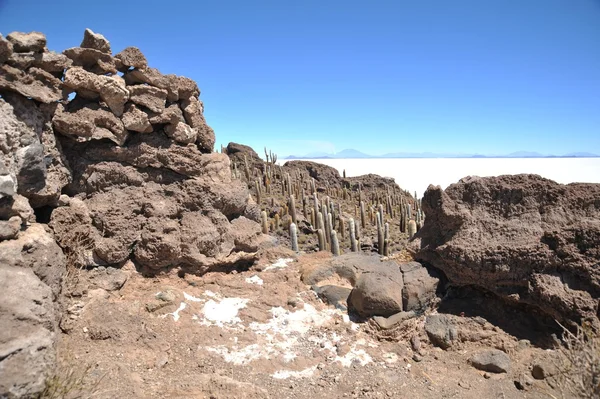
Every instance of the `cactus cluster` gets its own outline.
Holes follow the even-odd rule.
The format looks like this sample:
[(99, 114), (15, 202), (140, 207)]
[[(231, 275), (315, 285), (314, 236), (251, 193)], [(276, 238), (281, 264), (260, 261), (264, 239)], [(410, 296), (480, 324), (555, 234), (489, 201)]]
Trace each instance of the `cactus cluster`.
[[(376, 250), (381, 256), (390, 256), (396, 242), (392, 238), (391, 233), (412, 239), (425, 222), (419, 199), (394, 185), (367, 190), (359, 183), (352, 186), (347, 179), (342, 187), (317, 186), (317, 181), (306, 172), (298, 169), (285, 169), (276, 163), (278, 156), (265, 148), (265, 161), (260, 167), (252, 166), (244, 156), (243, 175), (239, 172), (237, 163), (232, 164), (232, 176), (236, 179), (245, 179), (253, 197), (261, 209), (261, 229), (263, 233), (289, 234), (291, 248), (295, 251), (301, 251), (300, 245), (308, 241), (317, 242), (319, 251), (330, 251), (336, 256), (347, 250), (354, 252), (365, 250)], [(349, 204), (351, 213), (345, 212), (342, 203)], [(269, 207), (276, 210), (270, 219), (267, 211)], [(365, 238), (361, 236), (362, 232), (374, 232)], [(278, 205), (276, 198), (283, 198), (282, 205)], [(371, 238), (373, 243), (369, 245)]]

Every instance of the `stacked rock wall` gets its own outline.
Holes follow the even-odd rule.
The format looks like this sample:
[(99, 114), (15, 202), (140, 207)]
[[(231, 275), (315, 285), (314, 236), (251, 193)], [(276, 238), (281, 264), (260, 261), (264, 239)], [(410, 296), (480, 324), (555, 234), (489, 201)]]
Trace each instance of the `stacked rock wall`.
[(247, 187), (231, 177), (229, 157), (213, 152), (214, 132), (205, 122), (199, 88), (193, 80), (175, 75), (165, 75), (150, 67), (139, 49), (130, 46), (113, 57), (110, 44), (103, 36), (86, 30), (80, 47), (67, 49), (61, 55), (47, 50), (45, 36), (37, 32), (0, 35), (0, 318), (3, 324), (0, 334), (0, 397), (34, 396), (43, 389), (46, 375), (51, 373), (55, 360), (54, 344), (60, 311), (57, 305), (66, 266), (91, 267), (102, 265), (120, 266), (130, 258), (140, 269), (154, 272), (170, 266), (201, 274), (211, 268), (251, 260), (259, 246), (271, 241), (260, 232), (257, 207), (249, 203)]

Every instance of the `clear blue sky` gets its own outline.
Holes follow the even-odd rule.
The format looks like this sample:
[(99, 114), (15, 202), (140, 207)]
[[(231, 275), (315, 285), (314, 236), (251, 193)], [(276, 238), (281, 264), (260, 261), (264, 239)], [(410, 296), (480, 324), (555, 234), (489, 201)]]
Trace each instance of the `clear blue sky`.
[(273, 149), (281, 156), (321, 150), (338, 151), (349, 147), (373, 154), (401, 151), (504, 153), (522, 150), (559, 154), (576, 151), (600, 152), (600, 0), (468, 0), (354, 1), (350, 0), (246, 1), (50, 1), (0, 0), (0, 32), (40, 30), (47, 35), (49, 49), (60, 50), (79, 45), (86, 26), (110, 39), (114, 53), (130, 45), (140, 47), (153, 68), (194, 78), (202, 89), (206, 118), (216, 131), (218, 145), (233, 141), (249, 144), (262, 153), (263, 145)]

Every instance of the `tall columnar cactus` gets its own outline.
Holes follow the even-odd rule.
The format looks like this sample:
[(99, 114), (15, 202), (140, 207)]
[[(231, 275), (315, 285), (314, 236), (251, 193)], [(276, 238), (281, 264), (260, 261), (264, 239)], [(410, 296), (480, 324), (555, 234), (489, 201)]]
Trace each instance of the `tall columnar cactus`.
[(306, 197), (303, 197), (302, 200), (303, 215), (305, 220), (308, 220), (308, 212), (306, 204)]
[(296, 208), (295, 204), (295, 200), (294, 195), (290, 195), (289, 200), (289, 207), (290, 215), (294, 224), (297, 224)]
[(267, 215), (266, 211), (262, 211), (261, 214), (261, 223), (262, 233), (264, 234), (268, 234), (269, 230)]
[(317, 216), (314, 208), (311, 208), (311, 223), (313, 227), (314, 228), (318, 228), (317, 220)]
[(316, 191), (313, 192), (313, 197), (315, 212), (319, 212), (320, 210), (318, 195)]
[(291, 243), (291, 249), (296, 252), (298, 252), (298, 245), (297, 228), (295, 223), (291, 223), (289, 228)]
[(345, 237), (345, 224), (344, 220), (340, 214), (339, 219), (338, 231), (340, 231), (340, 235), (343, 240)]
[(260, 207), (261, 201), (261, 188), (260, 181), (258, 180), (255, 181), (255, 186), (257, 199), (257, 203)]
[(317, 232), (318, 239), (319, 251), (325, 251), (326, 249), (325, 243), (324, 232), (322, 229), (318, 229)]
[(278, 213), (274, 215), (274, 230), (278, 230), (280, 225), (280, 217)]
[(357, 244), (355, 228), (355, 223), (353, 218), (350, 218), (348, 223), (349, 227), (350, 244), (352, 253), (353, 252), (357, 252)]
[(408, 231), (409, 239), (412, 239), (413, 237), (417, 232), (417, 227), (416, 223), (412, 218), (408, 223)]
[(250, 180), (251, 175), (246, 156), (244, 154), (244, 160), (245, 174), (247, 182), (251, 185)]
[(325, 231), (325, 227), (324, 220), (322, 212), (318, 212), (317, 215), (317, 228), (322, 230)]
[(315, 180), (314, 178), (311, 178), (311, 191), (314, 193), (318, 192), (317, 191), (316, 187)]
[(361, 226), (363, 229), (366, 228), (366, 221), (365, 210), (365, 206), (363, 201), (360, 201), (360, 210)]
[(326, 207), (324, 202), (321, 208), (321, 212), (323, 216), (325, 240), (328, 244), (330, 241), (330, 233), (328, 219), (329, 221), (327, 205)]
[(385, 223), (384, 228), (384, 238), (383, 255), (388, 257), (389, 253), (390, 236), (389, 229), (389, 223)]
[(381, 214), (377, 212), (376, 219), (377, 234), (378, 240), (378, 246), (379, 254), (383, 256), (384, 250), (384, 230), (382, 224)]
[(326, 228), (326, 233), (330, 234), (329, 235), (329, 239), (328, 244), (331, 245), (331, 231), (333, 231), (333, 221), (331, 213), (328, 213), (327, 215)]
[(339, 256), (340, 254), (339, 242), (338, 239), (337, 234), (335, 230), (332, 230), (331, 233), (331, 250), (334, 256)]

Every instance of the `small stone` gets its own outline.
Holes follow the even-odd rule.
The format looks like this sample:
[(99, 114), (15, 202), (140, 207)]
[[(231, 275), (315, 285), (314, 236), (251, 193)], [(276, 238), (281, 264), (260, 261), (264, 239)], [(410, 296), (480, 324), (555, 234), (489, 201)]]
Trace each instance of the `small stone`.
[(423, 359), (423, 357), (417, 353), (414, 353), (412, 357), (413, 361), (417, 362), (421, 362)]
[(421, 347), (420, 339), (418, 335), (413, 335), (410, 340), (413, 351), (418, 352), (420, 352), (419, 351)]
[(84, 37), (80, 47), (85, 48), (90, 48), (98, 50), (104, 53), (111, 54), (111, 47), (109, 42), (103, 35), (98, 33), (94, 33), (91, 29), (86, 29), (84, 33)]
[(11, 197), (15, 194), (16, 190), (16, 183), (14, 178), (10, 175), (2, 175), (4, 176), (0, 176), (0, 198), (5, 197)]
[(450, 316), (442, 314), (437, 314), (433, 315), (427, 316), (425, 323), (425, 330), (432, 344), (443, 349), (447, 349), (452, 346), (453, 342), (458, 339), (458, 331), (453, 321)]
[(530, 376), (525, 373), (521, 373), (518, 378), (514, 380), (514, 383), (517, 388), (517, 389), (522, 390), (528, 391), (532, 388), (534, 384), (534, 380)]
[(558, 371), (556, 366), (547, 362), (538, 361), (537, 363), (533, 365), (531, 374), (535, 379), (542, 380), (546, 378), (557, 374)]
[(29, 52), (42, 52), (46, 46), (46, 38), (44, 34), (39, 32), (32, 32), (28, 33), (18, 32), (13, 32), (7, 35), (7, 39), (12, 43), (14, 52), (20, 52), (18, 53)]
[(491, 350), (487, 350), (473, 355), (469, 360), (472, 365), (479, 370), (497, 373), (505, 373), (509, 371), (511, 363), (510, 359), (507, 354), (499, 350), (493, 349)]
[(147, 68), (147, 62), (146, 58), (140, 50), (136, 47), (127, 47), (122, 51), (115, 56), (116, 59), (120, 61), (124, 68), (122, 69), (126, 70), (131, 67), (139, 69), (143, 69)]

